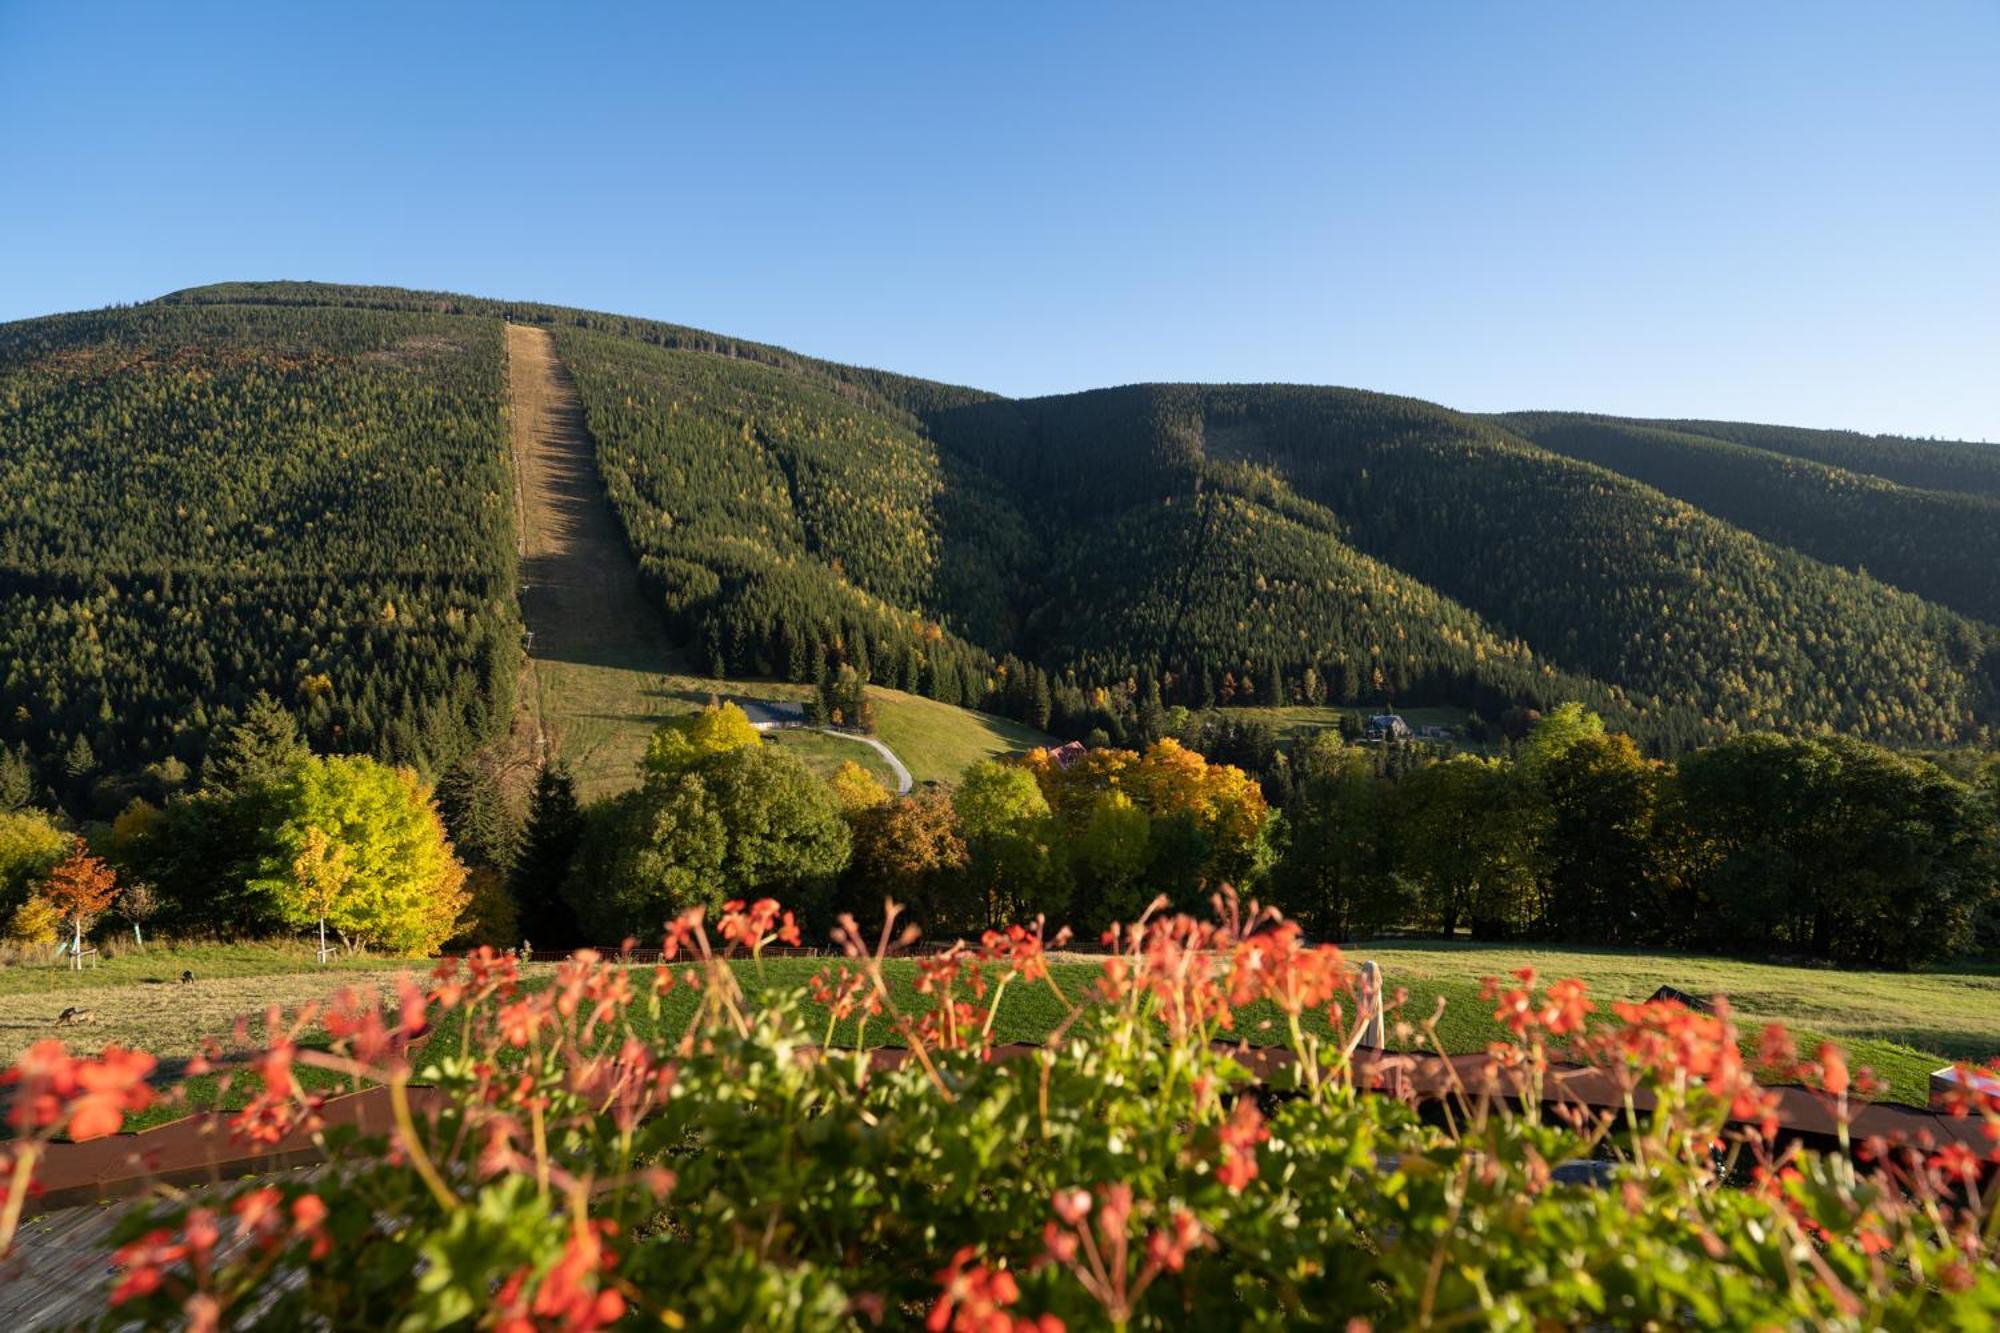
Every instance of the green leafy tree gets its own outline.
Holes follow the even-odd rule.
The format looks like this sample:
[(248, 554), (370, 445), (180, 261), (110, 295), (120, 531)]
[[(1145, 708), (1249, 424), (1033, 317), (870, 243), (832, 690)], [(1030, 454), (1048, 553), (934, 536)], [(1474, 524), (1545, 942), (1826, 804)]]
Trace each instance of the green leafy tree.
[(10, 911), (18, 908), (30, 896), (32, 891), (70, 851), (70, 837), (46, 813), (31, 811), (0, 812), (0, 910)]
[(1395, 871), (1415, 888), (1419, 905), (1429, 923), (1447, 938), (1468, 923), (1477, 938), (1500, 937), (1527, 924), (1532, 916), (1535, 850), (1538, 838), (1537, 809), (1523, 785), (1505, 765), (1467, 755), (1417, 768), (1394, 785), (1392, 821)]
[(1516, 758), (1523, 773), (1531, 781), (1538, 780), (1544, 768), (1580, 742), (1605, 736), (1605, 726), (1602, 718), (1579, 703), (1571, 701), (1559, 705), (1534, 723)]
[(1375, 778), (1368, 755), (1344, 747), (1337, 733), (1327, 730), (1302, 747), (1295, 765), (1300, 776), (1293, 801), (1285, 813), (1285, 846), (1271, 876), (1274, 900), (1319, 937), (1342, 941), (1402, 923), (1410, 915), (1411, 901), (1391, 869), (1384, 783)]
[[(313, 914), (348, 936), (401, 954), (431, 954), (456, 932), (464, 906), (466, 869), (456, 858), (428, 789), (407, 769), (394, 768), (360, 755), (310, 759), (298, 764), (272, 789), (280, 818), (255, 886), (270, 897), (287, 919), (303, 924), (308, 901), (299, 870), (302, 861), (326, 883), (339, 881), (339, 890), (324, 909), (312, 902)], [(343, 880), (336, 871), (341, 860), (349, 870)]]
[(491, 865), (480, 865), (469, 870), (466, 883), (468, 903), (457, 934), (447, 944), (448, 949), (469, 949), (485, 945), (499, 950), (512, 948), (521, 940), (518, 911), (504, 876)]
[[(1627, 944), (1663, 939), (1672, 931), (1676, 905), (1671, 898), (1657, 823), (1665, 772), (1660, 764), (1644, 759), (1628, 736), (1598, 732), (1577, 737), (1555, 753), (1541, 757), (1530, 778), (1545, 810), (1539, 858), (1544, 891), (1538, 915), (1542, 933), (1578, 941)], [(1538, 727), (1530, 749), (1542, 734)]]
[(1993, 815), (1979, 794), (1932, 764), (1845, 737), (1791, 738), (1753, 734), (1692, 755), (1679, 766), (1677, 808), (1698, 848), (1691, 879), (1699, 899), (1694, 921), (1699, 945), (1798, 951), (1856, 966), (1908, 967), (1951, 955), (1971, 943), (1974, 916), (1993, 893)]
[(1113, 923), (1136, 920), (1150, 898), (1145, 878), (1151, 855), (1151, 818), (1123, 791), (1114, 789), (1100, 793), (1074, 846), (1076, 873), (1075, 911), (1081, 928), (1101, 930)]
[(969, 880), (977, 906), (976, 919), (955, 923), (965, 930), (1039, 915), (1057, 916), (1067, 904), (1070, 889), (1068, 868), (1055, 849), (1056, 825), (1035, 774), (1020, 766), (988, 760), (969, 766), (952, 798), (969, 851)]
[(714, 907), (731, 898), (778, 897), (806, 912), (822, 908), (834, 880), (849, 861), (850, 832), (831, 791), (791, 753), (760, 745), (711, 750), (675, 776), (651, 776), (643, 787), (594, 809), (566, 894), (583, 923), (610, 941), (630, 933), (652, 934), (681, 909), (698, 904)]
[(272, 835), (283, 819), (272, 787), (257, 787), (240, 794), (204, 791), (193, 796), (176, 796), (150, 816), (142, 807), (129, 807), (114, 827), (110, 852), (124, 875), (151, 883), (158, 892), (160, 927), (176, 933), (214, 934), (230, 938), (257, 937), (284, 928), (273, 897), (251, 883), (263, 875), (266, 861), (277, 854)]

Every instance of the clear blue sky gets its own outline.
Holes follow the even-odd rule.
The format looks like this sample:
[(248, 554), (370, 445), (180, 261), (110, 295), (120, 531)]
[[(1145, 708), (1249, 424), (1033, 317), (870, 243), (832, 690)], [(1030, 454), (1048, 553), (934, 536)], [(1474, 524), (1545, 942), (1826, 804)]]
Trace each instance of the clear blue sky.
[(1405, 392), (1468, 409), (1564, 407), (2000, 438), (2000, 3), (1191, 5), (493, 4), (0, 2), (0, 320), (137, 299), (212, 280), (278, 278), (387, 283), (536, 299), (666, 318), (846, 360), (1027, 395), (1147, 379), (1302, 380)]

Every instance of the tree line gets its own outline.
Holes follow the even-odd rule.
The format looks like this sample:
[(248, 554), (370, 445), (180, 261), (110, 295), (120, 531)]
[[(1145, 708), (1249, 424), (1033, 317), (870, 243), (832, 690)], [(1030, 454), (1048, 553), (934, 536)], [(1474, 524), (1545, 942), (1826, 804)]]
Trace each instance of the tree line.
[(1846, 738), (1736, 737), (1665, 763), (1576, 704), (1534, 719), (1509, 756), (1443, 755), (1425, 747), (1350, 743), (1332, 729), (1289, 744), (1217, 714), (1179, 718), (1187, 743), (1168, 735), (1138, 750), (1037, 751), (972, 766), (957, 783), (893, 798), (856, 765), (823, 784), (726, 706), (671, 724), (652, 748), (642, 787), (591, 809), (561, 891), (572, 941), (643, 935), (680, 908), (735, 897), (782, 896), (816, 924), (839, 912), (876, 913), (885, 893), (907, 904), (933, 935), (965, 934), (1042, 914), (1089, 931), (1138, 914), (1156, 897), (1190, 908), (1225, 883), (1279, 905), (1328, 940), (1407, 932), (1822, 959), (1850, 966), (1906, 968), (2000, 947), (2000, 759), (1958, 760), (1959, 776), (1926, 759)]
[(1269, 886), (1272, 897), (1332, 939), (1407, 928), (1487, 938), (1540, 938), (1590, 944), (1797, 956), (1856, 966), (1903, 968), (2000, 947), (2000, 758), (1970, 764), (1964, 781), (1929, 760), (1845, 737), (1792, 738), (1766, 733), (1731, 738), (1669, 762), (1646, 758), (1632, 740), (1571, 704), (1540, 720), (1510, 761), (1466, 755), (1398, 764), (1378, 747), (1352, 747), (1325, 733), (1290, 758), (1283, 850)]

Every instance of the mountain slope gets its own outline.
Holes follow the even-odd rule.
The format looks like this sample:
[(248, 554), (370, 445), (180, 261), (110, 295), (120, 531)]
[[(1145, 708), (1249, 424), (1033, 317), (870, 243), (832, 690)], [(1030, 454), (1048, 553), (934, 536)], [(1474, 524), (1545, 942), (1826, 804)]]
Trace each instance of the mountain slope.
[[(44, 758), (46, 780), (83, 804), (93, 784), (157, 761), (197, 764), (212, 726), (232, 716), (253, 692), (266, 689), (295, 706), (316, 743), (437, 763), (499, 726), (509, 708), (517, 652), (510, 491), (502, 431), (500, 330), (493, 322), (364, 311), (154, 307), (28, 321), (0, 327), (0, 735)], [(115, 782), (98, 807), (122, 799)]]
[[(1681, 706), (1722, 726), (1852, 730), (1885, 738), (1953, 742), (1978, 734), (1991, 711), (1990, 648), (1983, 627), (1920, 599), (1772, 545), (1624, 477), (1550, 453), (1483, 422), (1424, 403), (1353, 391), (1292, 386), (1153, 385), (1006, 404), (972, 404), (932, 416), (939, 440), (1031, 487), (1058, 494), (1071, 516), (1114, 511), (1149, 495), (1189, 489), (1221, 463), (1260, 470), (1268, 485), (1324, 505), (1347, 543), (1463, 605), (1558, 669), (1594, 677), (1656, 711)], [(1306, 665), (1296, 657), (1279, 665), (1288, 676)], [(1671, 728), (1671, 743), (1694, 739)]]
[[(1700, 422), (1701, 432), (1550, 413), (1485, 420), (1405, 397), (1289, 385), (1142, 385), (1025, 401), (839, 364), (681, 326), (550, 306), (396, 290), (279, 283), (196, 288), (141, 307), (0, 326), (0, 741), (27, 743), (51, 783), (116, 799), (146, 763), (199, 760), (209, 730), (265, 687), (304, 716), (316, 742), (435, 766), (496, 731), (507, 714), (520, 644), (501, 331), (508, 320), (540, 326), (573, 384), (584, 431), (573, 454), (601, 478), (617, 532), (593, 559), (630, 561), (689, 666), (713, 679), (811, 681), (849, 666), (879, 685), (1076, 734), (1140, 735), (1172, 704), (1455, 705), (1485, 714), (1579, 697), (1666, 753), (1734, 729), (1837, 730), (1924, 746), (1987, 740), (1996, 721), (1994, 631), (1973, 618), (2000, 603), (1978, 445), (1909, 448), (1863, 437)], [(1881, 479), (1949, 473), (1960, 494)], [(698, 681), (674, 677), (674, 706), (706, 696)], [(1868, 465), (1868, 475), (1799, 456), (1814, 450)]]
[(1863, 569), (1888, 583), (1994, 625), (2000, 619), (2000, 497), (1913, 488), (1827, 464), (1717, 438), (1574, 414), (1538, 413), (1492, 418), (1504, 427), (1557, 453), (1597, 464), (1668, 493), (1771, 542), (1850, 569)]
[(1698, 435), (1812, 461), (1922, 489), (1953, 491), (1976, 495), (2000, 496), (2000, 444), (1925, 439), (1747, 423), (1694, 420), (1601, 418), (1629, 425)]

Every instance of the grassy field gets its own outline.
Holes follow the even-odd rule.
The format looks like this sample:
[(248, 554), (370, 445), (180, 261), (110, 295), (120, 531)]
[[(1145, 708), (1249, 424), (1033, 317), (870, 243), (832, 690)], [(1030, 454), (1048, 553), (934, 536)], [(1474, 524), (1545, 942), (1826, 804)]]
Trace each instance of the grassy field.
[[(1603, 1011), (1616, 999), (1644, 999), (1661, 983), (1699, 994), (1728, 994), (1751, 1046), (1763, 1022), (1783, 1021), (1806, 1050), (1822, 1039), (1836, 1040), (1886, 1082), (1890, 1099), (1923, 1104), (1929, 1071), (1959, 1058), (1984, 1059), (2000, 1054), (2000, 969), (1975, 967), (1915, 974), (1862, 973), (1772, 965), (1690, 955), (1393, 941), (1354, 947), (1352, 957), (1378, 960), (1392, 988), (1408, 991), (1401, 1016), (1419, 1024), (1444, 1004), (1438, 1031), (1449, 1051), (1477, 1051), (1502, 1034), (1478, 995), (1480, 978), (1531, 963), (1548, 979), (1573, 975), (1587, 982)], [(322, 997), (342, 985), (374, 986), (390, 993), (398, 973), (427, 966), (369, 957), (342, 960), (321, 971), (304, 945), (177, 946), (123, 954), (79, 975), (45, 966), (0, 966), (0, 1056), (10, 1060), (34, 1040), (55, 1035), (88, 1050), (113, 1040), (146, 1048), (167, 1059), (193, 1054), (204, 1035), (227, 1038), (237, 1017)], [(1065, 1012), (1045, 988), (1017, 986), (1008, 991), (995, 1031), (1002, 1041), (1038, 1041)], [(758, 974), (745, 966), (741, 973), (748, 987), (798, 988), (825, 963), (810, 959), (773, 959)], [(1073, 961), (1052, 967), (1057, 983), (1071, 997), (1087, 996), (1099, 969), (1095, 962)], [(917, 1008), (913, 964), (892, 963), (890, 975), (900, 1003)], [(91, 1008), (97, 1019), (88, 1028), (58, 1029), (53, 1020), (69, 1004)], [(1254, 1043), (1278, 1039), (1267, 1015), (1249, 1013), (1240, 1034)], [(673, 1030), (686, 1021), (690, 994), (678, 991), (662, 1013), (662, 1025)], [(531, 983), (552, 975), (551, 964), (529, 968)], [(193, 985), (177, 982), (183, 968), (196, 973)], [(155, 1123), (177, 1113), (166, 1107), (148, 1118)], [(880, 1024), (870, 1028), (871, 1041), (887, 1036)], [(851, 1027), (835, 1040), (853, 1041)]]
[(900, 756), (917, 782), (934, 781), (955, 783), (967, 767), (979, 760), (1057, 743), (1051, 737), (1024, 724), (889, 689), (874, 688), (869, 691), (877, 710), (877, 736)]
[[(412, 963), (375, 956), (340, 957), (321, 968), (310, 946), (302, 943), (177, 945), (121, 950), (95, 967), (75, 972), (45, 963), (14, 962), (0, 967), (0, 1062), (11, 1062), (33, 1042), (54, 1037), (77, 1049), (96, 1050), (111, 1042), (146, 1049), (165, 1059), (191, 1056), (207, 1036), (228, 1040), (238, 1017), (261, 1016), (269, 1005), (294, 1006), (326, 996), (344, 984), (387, 988)], [(79, 1026), (57, 1026), (59, 1016), (70, 1007), (91, 1011), (92, 1021)], [(194, 981), (182, 983), (182, 973), (193, 972)]]
[[(1279, 707), (1263, 706), (1230, 707), (1221, 711), (1224, 718), (1268, 722), (1286, 736), (1296, 737), (1338, 725), (1345, 716), (1357, 726), (1364, 725), (1367, 718), (1384, 710), (1374, 707), (1353, 707), (1292, 705)], [(1473, 717), (1467, 710), (1447, 707), (1392, 708), (1414, 729), (1426, 726), (1440, 726), (1455, 729), (1464, 727)], [(1460, 749), (1482, 751), (1493, 747), (1459, 738), (1454, 742)]]
[[(809, 685), (741, 678), (719, 679), (677, 672), (659, 673), (630, 668), (562, 663), (536, 663), (540, 687), (561, 700), (567, 726), (557, 745), (577, 773), (579, 790), (589, 800), (633, 786), (650, 733), (665, 719), (701, 709), (711, 698), (803, 701), (811, 696)], [(877, 712), (877, 736), (903, 760), (916, 782), (955, 782), (966, 767), (980, 759), (1054, 743), (1048, 735), (1015, 722), (889, 689), (870, 687)], [(869, 748), (824, 735), (828, 747), (840, 747), (838, 757), (823, 770), (830, 773), (840, 758), (855, 757), (893, 789), (887, 769)], [(785, 743), (813, 763), (816, 743), (795, 739), (799, 733), (787, 733)], [(816, 752), (821, 757), (836, 753), (830, 748)]]
[(795, 729), (767, 733), (766, 742), (791, 752), (822, 779), (831, 778), (844, 762), (852, 761), (860, 765), (888, 791), (894, 793), (898, 784), (892, 769), (872, 747), (855, 740), (832, 733)]

